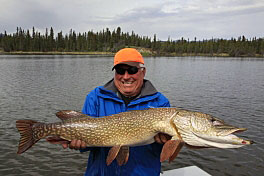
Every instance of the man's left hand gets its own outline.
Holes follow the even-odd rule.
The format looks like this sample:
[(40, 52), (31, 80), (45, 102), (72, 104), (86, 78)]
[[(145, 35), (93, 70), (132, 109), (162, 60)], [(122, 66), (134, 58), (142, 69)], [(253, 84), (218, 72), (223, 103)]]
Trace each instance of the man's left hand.
[(154, 136), (155, 143), (156, 142), (160, 144), (163, 144), (167, 142), (167, 141), (171, 139), (171, 136), (168, 135), (163, 133), (158, 133), (158, 134)]

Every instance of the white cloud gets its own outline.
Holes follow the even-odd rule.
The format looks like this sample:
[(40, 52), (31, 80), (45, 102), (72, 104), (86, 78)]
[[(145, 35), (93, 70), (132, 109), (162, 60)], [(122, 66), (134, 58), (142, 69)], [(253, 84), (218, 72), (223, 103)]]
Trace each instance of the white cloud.
[(254, 0), (155, 0), (147, 0), (143, 1), (139, 0), (111, 0), (80, 0), (76, 1), (64, 0), (47, 0), (43, 1), (39, 0), (0, 0), (0, 33), (7, 29), (7, 32), (14, 32), (17, 26), (27, 29), (31, 29), (33, 25), (37, 29), (44, 32), (46, 27), (50, 28), (51, 26), (57, 31), (61, 30), (67, 34), (71, 28), (78, 32), (84, 32), (90, 30), (98, 31), (107, 27), (111, 30), (116, 29), (119, 25), (124, 32), (130, 32), (133, 30), (140, 35), (150, 36), (151, 38), (155, 34), (161, 39), (166, 40), (169, 36), (174, 39), (178, 39), (182, 37), (193, 39), (195, 36), (199, 39), (215, 37), (224, 38), (236, 37), (243, 34), (247, 37), (263, 37), (264, 23), (263, 25), (264, 11), (264, 1)]

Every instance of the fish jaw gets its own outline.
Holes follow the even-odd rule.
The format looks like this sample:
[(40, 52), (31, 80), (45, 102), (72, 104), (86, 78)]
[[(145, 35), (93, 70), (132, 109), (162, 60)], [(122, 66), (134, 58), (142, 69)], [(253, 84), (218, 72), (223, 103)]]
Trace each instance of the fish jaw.
[[(203, 134), (198, 134), (193, 132), (193, 133), (196, 137), (196, 141), (197, 140), (205, 146), (208, 147), (225, 148), (238, 148), (242, 147), (246, 145), (249, 145), (253, 143), (253, 141), (247, 140), (240, 138), (232, 133), (225, 135), (221, 135), (217, 136), (217, 135), (212, 136)], [(237, 129), (238, 131), (240, 130), (238, 129)]]

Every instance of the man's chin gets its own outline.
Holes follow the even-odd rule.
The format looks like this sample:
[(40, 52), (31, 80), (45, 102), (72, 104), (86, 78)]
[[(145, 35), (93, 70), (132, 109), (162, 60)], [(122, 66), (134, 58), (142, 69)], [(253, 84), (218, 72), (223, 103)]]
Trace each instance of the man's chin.
[(134, 96), (134, 94), (135, 94), (133, 90), (126, 89), (125, 92), (124, 90), (122, 94), (126, 96)]

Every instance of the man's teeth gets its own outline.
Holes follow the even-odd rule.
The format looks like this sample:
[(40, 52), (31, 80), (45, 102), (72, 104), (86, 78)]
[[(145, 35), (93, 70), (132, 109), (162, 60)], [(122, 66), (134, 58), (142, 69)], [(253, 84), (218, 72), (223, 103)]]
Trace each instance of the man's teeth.
[(123, 82), (123, 84), (132, 84), (134, 82)]

